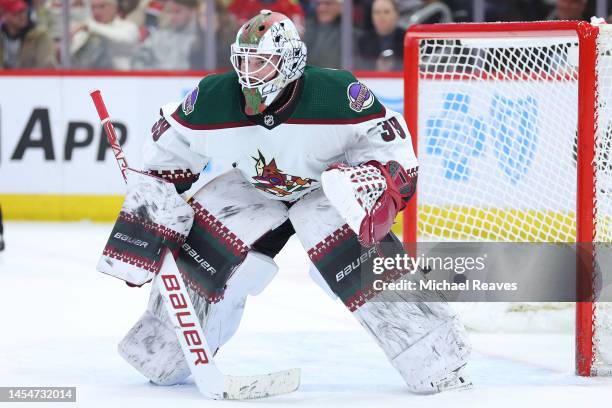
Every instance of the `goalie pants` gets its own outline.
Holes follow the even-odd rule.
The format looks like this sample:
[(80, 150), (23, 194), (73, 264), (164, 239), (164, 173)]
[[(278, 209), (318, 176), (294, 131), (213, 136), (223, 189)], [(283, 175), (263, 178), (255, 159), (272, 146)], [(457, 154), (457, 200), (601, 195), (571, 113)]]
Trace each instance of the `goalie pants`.
[[(413, 392), (429, 392), (432, 383), (465, 364), (470, 350), (462, 326), (453, 312), (437, 293), (419, 292), (410, 297), (401, 292), (374, 292), (371, 284), (374, 279), (396, 280), (402, 277), (395, 270), (381, 276), (373, 273), (373, 259), (377, 256), (393, 256), (404, 253), (401, 245), (391, 233), (375, 247), (364, 248), (320, 190), (314, 191), (290, 206), (280, 201), (267, 199), (235, 170), (217, 177), (197, 192), (191, 204), (196, 213), (193, 228), (176, 262), (184, 278), (211, 349), (215, 350), (231, 338), (237, 329), (243, 312), (247, 296), (259, 294), (273, 278), (277, 270), (272, 258), (278, 253), (295, 230), (311, 261), (310, 275), (329, 295), (339, 298), (361, 324), (374, 338)], [(153, 289), (147, 310), (119, 344), (119, 353), (131, 364), (154, 383), (165, 385), (180, 383), (190, 374), (174, 332), (166, 316), (160, 295)], [(423, 277), (416, 272), (410, 279)]]

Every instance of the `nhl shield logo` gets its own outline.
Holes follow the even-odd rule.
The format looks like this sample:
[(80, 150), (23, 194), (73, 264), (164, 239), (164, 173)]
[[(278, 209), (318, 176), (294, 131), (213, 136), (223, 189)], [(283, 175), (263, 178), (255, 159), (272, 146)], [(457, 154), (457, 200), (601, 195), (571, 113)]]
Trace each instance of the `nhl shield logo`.
[(273, 126), (274, 124), (274, 119), (273, 115), (265, 115), (264, 118), (264, 124), (269, 127)]
[(197, 98), (198, 97), (199, 89), (197, 86), (196, 88), (187, 95), (186, 96), (182, 104), (182, 108), (184, 115), (188, 115), (194, 111)]
[(359, 112), (370, 107), (374, 104), (374, 96), (370, 90), (363, 84), (359, 82), (354, 82), (349, 84), (347, 88), (347, 94), (349, 101), (349, 105), (352, 110)]

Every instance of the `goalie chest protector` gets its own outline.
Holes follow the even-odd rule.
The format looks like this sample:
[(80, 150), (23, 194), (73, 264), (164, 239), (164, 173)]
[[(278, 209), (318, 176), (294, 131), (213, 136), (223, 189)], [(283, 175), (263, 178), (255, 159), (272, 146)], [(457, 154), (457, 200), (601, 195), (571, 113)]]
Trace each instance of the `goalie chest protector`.
[(226, 167), (237, 167), (248, 181), (270, 198), (288, 201), (293, 201), (312, 189), (319, 187), (321, 174), (331, 163), (358, 161), (359, 157), (348, 157), (347, 153), (356, 145), (363, 143), (368, 131), (384, 118), (387, 112), (371, 91), (349, 72), (307, 66), (301, 79), (292, 84), (280, 107), (273, 107), (256, 116), (247, 116), (244, 112), (244, 97), (236, 74), (232, 72), (204, 77), (195, 89), (189, 93), (178, 107), (174, 104), (165, 106), (162, 110), (164, 116), (173, 128), (186, 137), (192, 150)]

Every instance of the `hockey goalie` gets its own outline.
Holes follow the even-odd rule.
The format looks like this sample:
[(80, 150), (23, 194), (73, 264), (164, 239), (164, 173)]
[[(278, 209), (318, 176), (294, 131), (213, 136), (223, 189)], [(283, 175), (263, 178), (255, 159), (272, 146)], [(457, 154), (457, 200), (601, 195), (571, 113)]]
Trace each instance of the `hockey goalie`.
[[(264, 10), (241, 26), (231, 47), (232, 72), (206, 76), (181, 102), (164, 105), (144, 148), (144, 172), (129, 171), (127, 196), (98, 268), (136, 287), (157, 278), (154, 265), (161, 246), (170, 250), (183, 279), (210, 349), (215, 353), (233, 336), (239, 325), (247, 297), (259, 294), (278, 273), (274, 258), (294, 233), (308, 253), (312, 278), (330, 295), (339, 299), (358, 321), (371, 334), (413, 393), (430, 393), (469, 387), (464, 371), (470, 351), (463, 328), (453, 310), (435, 293), (423, 294), (420, 301), (402, 298), (401, 294), (376, 293), (366, 287), (374, 277), (372, 258), (400, 254), (405, 250), (390, 230), (397, 213), (403, 209), (415, 191), (418, 166), (404, 118), (381, 104), (374, 94), (349, 72), (306, 65), (307, 50), (291, 20), (281, 14)], [(191, 374), (157, 288), (154, 284), (147, 309), (119, 344), (119, 354), (154, 384), (169, 385), (181, 383)], [(229, 170), (204, 185), (186, 203), (179, 194), (189, 189), (210, 160), (228, 165)], [(358, 271), (346, 267), (359, 264)], [(385, 279), (402, 278), (391, 274)]]

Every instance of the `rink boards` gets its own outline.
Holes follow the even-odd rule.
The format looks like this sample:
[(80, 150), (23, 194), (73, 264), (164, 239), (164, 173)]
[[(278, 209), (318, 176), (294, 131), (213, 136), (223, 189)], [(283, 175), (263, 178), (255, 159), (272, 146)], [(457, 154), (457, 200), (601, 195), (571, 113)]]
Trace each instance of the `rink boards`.
[[(141, 168), (141, 147), (158, 115), (161, 105), (173, 101), (179, 101), (198, 84), (201, 74), (196, 73), (146, 74), (147, 75), (81, 72), (61, 75), (56, 73), (0, 74), (0, 202), (6, 219), (41, 220), (80, 220), (109, 221), (114, 219), (121, 205), (124, 187), (111, 151), (105, 143), (105, 138), (88, 92), (96, 88), (101, 90), (131, 166)], [(360, 76), (388, 107), (401, 111), (403, 106), (402, 80), (399, 74), (384, 77), (369, 75)], [(204, 177), (210, 177), (224, 170), (218, 167), (213, 160)]]

